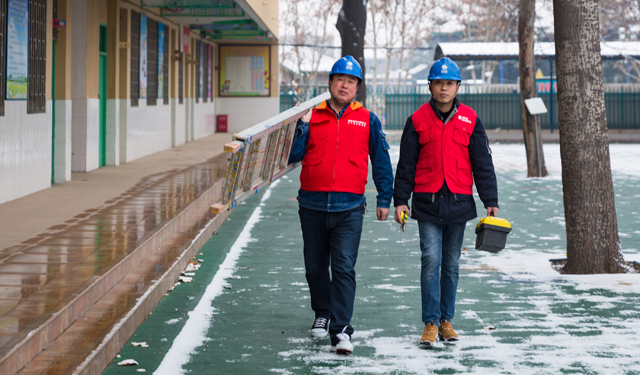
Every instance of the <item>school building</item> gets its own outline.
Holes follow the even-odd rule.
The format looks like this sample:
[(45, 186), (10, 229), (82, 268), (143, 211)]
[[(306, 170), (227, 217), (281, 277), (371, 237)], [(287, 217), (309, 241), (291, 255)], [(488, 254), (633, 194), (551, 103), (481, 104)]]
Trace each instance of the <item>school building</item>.
[(105, 166), (116, 166), (226, 129), (230, 133), (244, 129), (278, 113), (279, 109), (278, 71), (278, 0), (0, 0), (0, 204), (70, 180), (72, 172), (87, 172)]

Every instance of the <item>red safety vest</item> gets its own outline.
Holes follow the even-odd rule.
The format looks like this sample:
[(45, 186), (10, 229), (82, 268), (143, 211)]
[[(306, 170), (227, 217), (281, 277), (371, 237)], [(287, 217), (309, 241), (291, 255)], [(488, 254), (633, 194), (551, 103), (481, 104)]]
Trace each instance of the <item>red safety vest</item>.
[(365, 186), (367, 182), (370, 128), (369, 127), (370, 112), (363, 107), (359, 102), (351, 103), (339, 120), (331, 109), (327, 107), (327, 102), (323, 102), (313, 110), (309, 128), (309, 137), (306, 154), (302, 162), (302, 168), (300, 178), (302, 191), (346, 192), (364, 194)]
[(474, 129), (477, 116), (474, 110), (465, 105), (460, 104), (453, 118), (445, 125), (428, 102), (419, 108), (412, 116), (412, 122), (419, 136), (420, 150), (419, 157), (416, 168), (414, 192), (435, 193), (439, 191), (445, 180), (450, 191), (456, 194), (472, 194), (473, 177), (472, 173), (468, 147), (470, 137)]

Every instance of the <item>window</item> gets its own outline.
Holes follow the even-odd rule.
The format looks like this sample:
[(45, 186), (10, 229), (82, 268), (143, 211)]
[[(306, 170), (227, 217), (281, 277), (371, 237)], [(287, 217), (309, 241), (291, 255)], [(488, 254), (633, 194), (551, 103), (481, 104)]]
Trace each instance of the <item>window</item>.
[(208, 97), (213, 103), (213, 46), (209, 45), (208, 48)]
[(178, 92), (179, 104), (183, 104), (184, 100), (184, 65), (183, 58), (184, 60), (184, 55), (181, 51), (179, 57), (179, 67), (178, 88)]
[(202, 69), (204, 77), (202, 81), (203, 83), (203, 89), (201, 90), (203, 95), (203, 101), (205, 104), (208, 100), (209, 95), (208, 94), (209, 71), (208, 57), (209, 57), (208, 51), (210, 46), (208, 44), (204, 44), (204, 48), (202, 49), (203, 53), (201, 60), (203, 63)]
[(31, 0), (29, 3), (29, 25), (28, 29), (29, 39), (28, 45), (29, 50), (28, 59), (29, 63), (28, 68), (28, 88), (27, 111), (30, 114), (46, 112), (46, 21), (47, 17), (46, 8), (46, 4), (47, 0)]
[(196, 73), (195, 82), (195, 103), (199, 103), (200, 94), (201, 90), (201, 49), (200, 47), (202, 42), (198, 41), (196, 43), (195, 53), (196, 63), (195, 69)]
[(131, 10), (131, 34), (130, 43), (131, 47), (130, 66), (130, 87), (131, 107), (137, 107), (139, 104), (139, 73), (140, 33), (140, 15), (138, 12)]
[(163, 99), (163, 104), (169, 104), (169, 91), (168, 86), (169, 76), (168, 71), (169, 73), (169, 55), (171, 52), (169, 49), (169, 30), (165, 25), (164, 32), (164, 52), (163, 63), (164, 67), (163, 72), (164, 76), (163, 85), (163, 90), (164, 94)]
[(5, 71), (6, 67), (6, 58), (5, 54), (6, 46), (6, 35), (7, 5), (7, 0), (0, 0), (0, 116), (4, 116), (5, 112), (5, 105), (6, 83)]
[(158, 55), (157, 57), (158, 49), (158, 22), (149, 18), (148, 21), (148, 43), (147, 51), (148, 55), (147, 59), (148, 63), (147, 87), (147, 106), (154, 106), (157, 104), (158, 86)]

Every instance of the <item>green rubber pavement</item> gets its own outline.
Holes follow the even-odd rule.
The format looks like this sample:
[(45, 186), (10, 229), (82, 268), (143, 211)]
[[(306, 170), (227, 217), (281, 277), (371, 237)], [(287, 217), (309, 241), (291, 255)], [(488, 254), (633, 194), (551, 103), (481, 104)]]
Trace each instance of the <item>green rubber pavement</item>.
[[(549, 259), (564, 257), (566, 249), (561, 183), (558, 173), (548, 179), (528, 179), (520, 165), (510, 165), (509, 159), (524, 149), (523, 145), (494, 145), (494, 155), (500, 190), (500, 216), (508, 219), (513, 225), (505, 250), (497, 254), (474, 250), (476, 220), (468, 223), (464, 242), (454, 327), (462, 338), (457, 344), (440, 343), (431, 351), (417, 345), (422, 330), (419, 280), (420, 258), (417, 224), (410, 220), (404, 233), (392, 219), (382, 223), (375, 220), (375, 188), (371, 181), (366, 194), (370, 209), (366, 215), (356, 271), (358, 284), (353, 320), (355, 350), (351, 356), (340, 356), (329, 352), (329, 339), (311, 339), (309, 331), (313, 319), (303, 267), (302, 241), (297, 210), (298, 169), (273, 186), (261, 206), (262, 193), (235, 209), (227, 221), (201, 251), (202, 266), (196, 273), (194, 282), (179, 285), (165, 297), (129, 342), (147, 341), (148, 348), (126, 346), (104, 374), (132, 374), (143, 368), (147, 372), (168, 373), (159, 363), (179, 362), (185, 374), (447, 374), (463, 373), (486, 374), (630, 374), (640, 372), (637, 350), (640, 345), (640, 282), (638, 274), (581, 276), (564, 276), (551, 269)], [(166, 357), (167, 352), (248, 221), (260, 204), (260, 215), (224, 289), (211, 303), (214, 310), (207, 327), (203, 327), (207, 339), (182, 363), (182, 357)], [(640, 195), (637, 191), (640, 177), (614, 171), (618, 220), (623, 251), (627, 260), (640, 260)], [(139, 362), (139, 366), (117, 366), (116, 362), (131, 358)], [(552, 150), (545, 149), (548, 167), (554, 172)], [(487, 211), (478, 205), (479, 214)]]

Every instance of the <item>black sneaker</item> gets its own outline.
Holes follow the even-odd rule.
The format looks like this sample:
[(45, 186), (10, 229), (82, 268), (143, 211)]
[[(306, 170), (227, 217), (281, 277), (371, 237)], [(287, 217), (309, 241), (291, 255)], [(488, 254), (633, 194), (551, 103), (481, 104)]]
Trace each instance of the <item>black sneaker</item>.
[(347, 327), (345, 327), (342, 332), (337, 334), (335, 338), (332, 338), (332, 342), (331, 351), (340, 354), (351, 354), (353, 351), (353, 345), (350, 340), (351, 337), (348, 334), (344, 333)]
[(311, 329), (311, 336), (317, 338), (324, 338), (327, 336), (328, 332), (328, 319), (320, 317), (317, 317), (314, 322)]

